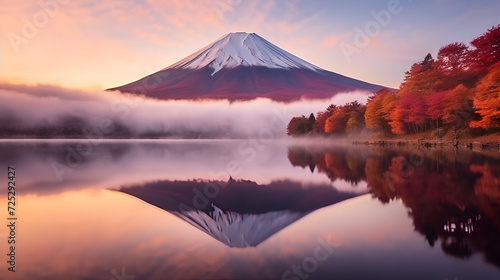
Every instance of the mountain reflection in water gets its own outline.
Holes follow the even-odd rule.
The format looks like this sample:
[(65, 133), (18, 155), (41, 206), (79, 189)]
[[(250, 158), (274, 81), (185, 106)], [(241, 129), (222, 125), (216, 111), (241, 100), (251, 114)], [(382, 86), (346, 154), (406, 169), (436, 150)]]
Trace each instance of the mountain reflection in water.
[(120, 191), (131, 195), (181, 218), (197, 228), (230, 247), (255, 247), (277, 232), (313, 211), (360, 195), (359, 193), (341, 192), (330, 186), (304, 186), (300, 183), (289, 181), (276, 181), (266, 185), (260, 185), (252, 181), (242, 180), (237, 181), (232, 178), (228, 181), (207, 181), (203, 180), (181, 181), (160, 181), (137, 186), (120, 188)]
[[(0, 142), (0, 165), (16, 167), (16, 210), (19, 202), (19, 258), (19, 270), (8, 279), (110, 279), (123, 270), (136, 279), (283, 279), (284, 273), (312, 258), (320, 241), (339, 245), (326, 260), (319, 262), (315, 271), (307, 272), (310, 279), (500, 279), (500, 152), (487, 152), (405, 149), (356, 146), (334, 146), (331, 140), (312, 143), (294, 139), (289, 141), (275, 141), (262, 147), (251, 157), (238, 147), (249, 148), (247, 140), (165, 140), (149, 141), (109, 140), (100, 142), (81, 155), (81, 140)], [(7, 208), (6, 192), (0, 194), (0, 206)]]

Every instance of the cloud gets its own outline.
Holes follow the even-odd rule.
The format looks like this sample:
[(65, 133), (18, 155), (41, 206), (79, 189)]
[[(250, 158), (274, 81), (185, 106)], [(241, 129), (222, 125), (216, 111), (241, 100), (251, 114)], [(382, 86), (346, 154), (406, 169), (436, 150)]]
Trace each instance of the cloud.
[[(140, 1), (130, 0), (120, 1), (114, 0), (102, 2), (93, 0), (73, 1), (63, 1), (56, 7), (43, 25), (35, 25), (35, 31), (25, 36), (22, 30), (32, 30), (24, 26), (33, 24), (33, 15), (45, 13), (45, 7), (36, 1), (20, 0), (13, 4), (2, 5), (0, 9), (0, 25), (4, 34), (16, 34), (22, 40), (13, 43), (9, 40), (0, 41), (0, 52), (5, 58), (1, 65), (2, 81), (26, 83), (37, 82), (84, 88), (106, 88), (115, 86), (148, 74), (143, 69), (159, 64), (162, 68), (174, 63), (204, 46), (226, 33), (234, 31), (258, 32), (262, 30), (269, 30), (269, 26), (279, 26), (280, 31), (286, 30), (287, 34), (296, 29), (289, 22), (288, 13), (295, 14), (293, 4), (278, 7), (273, 1), (239, 1), (225, 0), (203, 1), (186, 0), (162, 1), (156, 0)], [(272, 14), (283, 9), (287, 12), (277, 17)], [(44, 0), (43, 3), (59, 3), (58, 0)]]
[(0, 118), (4, 119), (3, 126), (12, 129), (31, 130), (42, 127), (59, 126), (65, 122), (69, 117), (83, 121), (89, 129), (98, 129), (102, 123), (113, 122), (121, 125), (133, 135), (139, 135), (149, 133), (181, 137), (190, 132), (203, 137), (228, 138), (258, 138), (261, 132), (272, 133), (274, 137), (284, 137), (287, 124), (293, 116), (306, 115), (324, 110), (330, 104), (343, 104), (356, 100), (365, 103), (368, 96), (367, 92), (357, 92), (341, 93), (328, 100), (305, 100), (289, 103), (282, 103), (263, 98), (241, 102), (230, 102), (226, 100), (201, 101), (183, 100), (158, 100), (106, 91), (83, 91), (47, 85), (36, 85), (30, 86), (24, 85), (0, 84)]

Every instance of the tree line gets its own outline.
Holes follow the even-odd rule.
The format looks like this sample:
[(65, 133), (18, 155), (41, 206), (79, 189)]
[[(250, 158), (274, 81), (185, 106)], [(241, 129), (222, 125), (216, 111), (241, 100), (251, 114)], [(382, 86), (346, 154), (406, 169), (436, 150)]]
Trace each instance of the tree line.
[(485, 132), (500, 130), (500, 23), (467, 44), (458, 41), (441, 47), (435, 59), (428, 53), (422, 61), (413, 64), (407, 72), (398, 90), (382, 89), (370, 96), (365, 106), (355, 101), (341, 106), (331, 105), (324, 111), (318, 112), (315, 117), (312, 113), (309, 117), (302, 116), (292, 118), (287, 127), (287, 134), (295, 136), (311, 134), (349, 134), (361, 131), (366, 128), (375, 131), (384, 131), (391, 134), (410, 134), (439, 129), (446, 130), (464, 127)]

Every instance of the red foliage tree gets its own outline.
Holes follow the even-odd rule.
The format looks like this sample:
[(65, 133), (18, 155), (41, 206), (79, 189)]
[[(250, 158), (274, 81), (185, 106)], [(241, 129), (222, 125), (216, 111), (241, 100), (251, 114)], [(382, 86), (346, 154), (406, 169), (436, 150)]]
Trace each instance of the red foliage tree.
[(401, 100), (400, 105), (406, 112), (406, 122), (413, 125), (416, 129), (416, 132), (418, 132), (418, 128), (425, 123), (426, 119), (425, 108), (425, 102), (422, 96), (416, 93), (411, 93), (404, 96)]
[(391, 115), (391, 121), (390, 123), (392, 132), (398, 134), (403, 134), (406, 132), (419, 132), (419, 128), (426, 123), (426, 117), (425, 102), (422, 96), (416, 92), (409, 92), (403, 96), (397, 101), (395, 109)]
[(297, 123), (303, 118), (305, 117), (303, 116), (301, 117), (293, 117), (290, 121), (287, 127), (287, 135), (291, 136), (292, 135), (293, 135), (295, 130), (296, 130)]
[(438, 81), (436, 90), (440, 91), (452, 89), (461, 83), (469, 86), (473, 86), (475, 79), (468, 70), (470, 66), (469, 59), (469, 48), (463, 43), (454, 42), (443, 47), (439, 51), (435, 65), (437, 69), (436, 73)]
[(478, 76), (485, 76), (488, 72), (496, 63), (500, 61), (500, 24), (493, 27), (487, 31), (487, 32), (473, 40), (471, 44), (474, 48), (471, 50), (469, 58), (471, 63), (471, 69), (472, 73)]
[(436, 128), (439, 128), (439, 121), (443, 118), (446, 105), (445, 101), (446, 101), (447, 92), (445, 91), (437, 91), (439, 92), (434, 92), (429, 95), (429, 96), (425, 98), (425, 102), (426, 108), (427, 109), (426, 114), (428, 118), (436, 123)]
[(435, 61), (429, 53), (422, 61), (412, 65), (407, 72), (398, 92), (394, 94), (389, 90), (384, 89), (369, 97), (366, 107), (356, 102), (339, 107), (332, 105), (322, 112), (318, 112), (317, 119), (307, 122), (305, 117), (291, 121), (289, 125), (289, 131), (302, 131), (298, 126), (307, 128), (307, 132), (302, 134), (309, 133), (309, 125), (312, 125), (312, 131), (316, 133), (336, 133), (353, 132), (362, 128), (364, 124), (371, 129), (385, 129), (397, 134), (412, 133), (417, 133), (430, 127), (451, 126), (456, 130), (463, 125), (488, 129), (500, 127), (500, 25), (496, 25), (472, 41), (470, 47), (462, 43), (456, 42), (443, 46), (439, 51)]

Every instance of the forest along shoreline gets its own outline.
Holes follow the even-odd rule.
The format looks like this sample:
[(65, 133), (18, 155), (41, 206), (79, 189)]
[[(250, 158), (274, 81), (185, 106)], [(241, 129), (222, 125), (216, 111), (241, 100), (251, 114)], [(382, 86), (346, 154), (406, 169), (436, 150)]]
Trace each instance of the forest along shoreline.
[(331, 139), (354, 139), (352, 144), (359, 145), (400, 146), (416, 147), (423, 146), (428, 148), (439, 147), (451, 147), (475, 150), (499, 150), (500, 144), (500, 47), (500, 24), (493, 27), (467, 44), (456, 42), (444, 46), (438, 51), (436, 60), (428, 53), (422, 61), (413, 64), (407, 72), (398, 90), (385, 88), (380, 90), (369, 96), (366, 105), (355, 101), (340, 106), (332, 104), (315, 115), (293, 117), (287, 127), (287, 135), (295, 137), (321, 137)]

